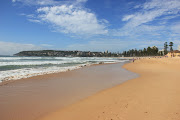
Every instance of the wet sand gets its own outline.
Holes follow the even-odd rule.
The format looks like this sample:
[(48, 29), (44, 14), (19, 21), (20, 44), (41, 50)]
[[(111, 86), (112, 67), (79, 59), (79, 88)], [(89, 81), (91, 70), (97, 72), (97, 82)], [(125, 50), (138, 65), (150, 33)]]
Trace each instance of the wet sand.
[(108, 64), (92, 66), (82, 68), (77, 70), (54, 74), (38, 76), (21, 80), (16, 80), (18, 81), (8, 83), (5, 85), (0, 86), (0, 120), (35, 120), (40, 118), (54, 111), (61, 109), (66, 106), (74, 103), (78, 101), (94, 94), (100, 91), (105, 89), (110, 88), (130, 79), (137, 77), (138, 75), (121, 68), (124, 63), (120, 63), (116, 64)]
[(99, 92), (96, 94), (69, 106), (59, 110), (44, 117), (39, 120), (180, 120), (180, 58), (148, 58), (139, 60), (136, 60), (135, 63), (130, 63), (125, 65), (124, 68), (137, 73), (141, 76), (135, 79), (129, 80), (115, 87)]

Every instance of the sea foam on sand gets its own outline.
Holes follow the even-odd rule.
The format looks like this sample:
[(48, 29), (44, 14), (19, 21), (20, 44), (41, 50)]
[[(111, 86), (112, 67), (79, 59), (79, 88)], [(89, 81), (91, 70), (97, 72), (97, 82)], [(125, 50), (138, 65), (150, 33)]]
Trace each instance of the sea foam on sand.
[[(95, 64), (104, 63), (109, 63), (124, 62), (128, 60), (123, 60), (115, 58), (84, 58), (76, 57), (72, 58), (64, 57), (0, 57), (0, 67), (2, 68), (4, 67), (10, 68), (10, 69), (11, 70), (1, 70), (0, 73), (0, 82), (19, 79), (26, 78), (39, 75), (49, 74), (53, 73), (64, 72), (81, 68), (84, 66)], [(12, 69), (10, 67), (13, 67), (11, 66), (20, 67), (18, 68)]]

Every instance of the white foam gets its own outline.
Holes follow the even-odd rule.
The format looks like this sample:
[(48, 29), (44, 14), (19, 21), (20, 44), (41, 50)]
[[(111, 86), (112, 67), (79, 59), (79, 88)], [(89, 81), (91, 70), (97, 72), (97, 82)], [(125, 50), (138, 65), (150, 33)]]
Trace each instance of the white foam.
[[(106, 58), (88, 57), (83, 57), (85, 58), (79, 57), (39, 57), (0, 57), (0, 67), (6, 66), (9, 65), (42, 65), (46, 64), (59, 65), (67, 63), (72, 63), (72, 64), (66, 67), (55, 66), (43, 67), (44, 66), (33, 68), (34, 67), (29, 68), (25, 68), (12, 70), (0, 71), (0, 82), (4, 81), (21, 79), (39, 75), (49, 74), (53, 73), (64, 72), (70, 70), (78, 69), (82, 67), (82, 66), (94, 64), (102, 62), (107, 63), (111, 63), (124, 62), (129, 60), (123, 60), (112, 58)], [(76, 64), (77, 62), (78, 64), (78, 65)], [(7, 61), (2, 61), (5, 60)]]
[[(117, 62), (120, 60), (116, 60), (111, 58), (77, 58), (79, 57), (72, 58), (54, 57), (55, 58), (51, 57), (47, 58), (47, 57), (20, 57), (18, 58), (16, 57), (13, 59), (13, 57), (6, 57), (8, 58), (3, 57), (1, 58), (0, 57), (0, 61), (1, 59), (5, 60), (5, 59), (7, 60), (15, 60), (13, 61), (4, 61), (0, 62), (0, 66), (15, 65), (38, 65), (53, 64), (55, 65), (56, 64), (74, 63), (84, 63), (89, 61), (94, 62)], [(23, 59), (27, 59), (27, 60), (27, 61), (19, 61), (21, 60), (25, 60)], [(39, 61), (42, 59), (44, 61)], [(56, 61), (51, 61), (51, 60), (55, 60)], [(30, 59), (29, 62), (28, 59)], [(33, 60), (31, 59), (33, 58)]]
[(52, 64), (58, 64), (71, 63), (76, 63), (79, 61), (36, 61), (28, 62), (24, 62), (18, 61), (20, 62), (2, 62), (1, 61), (0, 66), (15, 65), (39, 65)]
[(71, 70), (77, 69), (82, 67), (83, 66), (85, 65), (80, 65), (82, 66), (78, 66), (64, 67), (50, 67), (34, 68), (27, 68), (14, 70), (4, 71), (0, 71), (0, 80), (1, 82), (4, 81), (12, 80), (16, 80), (24, 78), (26, 78), (34, 76), (48, 74), (61, 72), (65, 72)]

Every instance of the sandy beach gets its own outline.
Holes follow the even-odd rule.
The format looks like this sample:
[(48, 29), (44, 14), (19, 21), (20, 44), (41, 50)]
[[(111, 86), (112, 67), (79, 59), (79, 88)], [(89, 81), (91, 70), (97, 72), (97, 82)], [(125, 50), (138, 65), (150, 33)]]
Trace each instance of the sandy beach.
[(69, 106), (47, 115), (38, 120), (179, 120), (180, 118), (180, 71), (179, 73), (180, 59), (178, 58), (153, 58), (149, 59), (147, 58), (145, 59), (136, 60), (135, 63), (131, 63), (124, 65), (124, 68), (133, 72), (138, 73), (140, 77), (127, 81), (115, 87), (100, 92), (96, 94)]
[(56, 111), (76, 102), (81, 100), (98, 92), (115, 86), (133, 78), (138, 77), (138, 75), (134, 73), (128, 71), (124, 69), (122, 69), (122, 65), (124, 65), (124, 62), (114, 64), (106, 64), (87, 66), (80, 69), (75, 70), (66, 72), (52, 74), (37, 76), (25, 79), (20, 80), (16, 80), (13, 82), (9, 82), (4, 85), (0, 86), (0, 120), (35, 120), (52, 112)]
[(0, 101), (0, 120), (180, 120), (180, 0), (0, 0)]

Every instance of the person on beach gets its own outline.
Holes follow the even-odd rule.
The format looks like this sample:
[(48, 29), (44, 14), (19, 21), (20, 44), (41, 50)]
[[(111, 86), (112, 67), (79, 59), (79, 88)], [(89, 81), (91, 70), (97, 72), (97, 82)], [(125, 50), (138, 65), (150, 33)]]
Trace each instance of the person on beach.
[(133, 59), (133, 64), (134, 62), (134, 57)]

